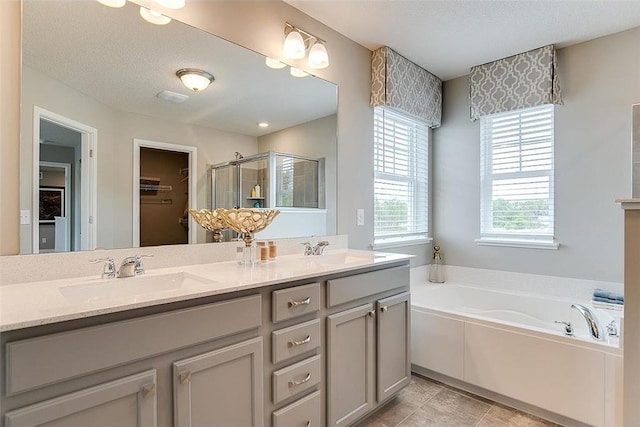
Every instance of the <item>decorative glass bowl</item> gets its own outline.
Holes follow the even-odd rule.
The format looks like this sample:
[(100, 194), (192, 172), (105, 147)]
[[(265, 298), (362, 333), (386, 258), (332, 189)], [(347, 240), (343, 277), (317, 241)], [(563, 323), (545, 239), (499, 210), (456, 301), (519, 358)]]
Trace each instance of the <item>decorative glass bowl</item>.
[(200, 226), (209, 231), (213, 232), (213, 242), (221, 242), (223, 237), (221, 231), (229, 227), (221, 213), (224, 209), (219, 209), (214, 210), (204, 209), (199, 210), (191, 209), (188, 211), (193, 218)]
[(244, 235), (243, 239), (246, 247), (251, 247), (253, 240), (253, 234), (261, 231), (267, 227), (280, 212), (279, 210), (261, 210), (255, 209), (242, 208), (236, 209), (220, 210), (219, 215), (223, 217), (227, 226), (235, 231)]

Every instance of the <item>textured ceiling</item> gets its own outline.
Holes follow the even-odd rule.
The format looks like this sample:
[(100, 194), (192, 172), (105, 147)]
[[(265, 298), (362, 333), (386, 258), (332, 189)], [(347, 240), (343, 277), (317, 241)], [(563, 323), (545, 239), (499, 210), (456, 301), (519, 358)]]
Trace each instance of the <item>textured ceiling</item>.
[(640, 26), (640, 0), (592, 0), (588, 1), (558, 0), (519, 1), (465, 0), (284, 0), (288, 3), (362, 45), (373, 50), (381, 46), (386, 45), (445, 80), (468, 74), (470, 67), (550, 44), (563, 47), (635, 27)]
[[(335, 85), (314, 77), (298, 78), (290, 76), (288, 68), (275, 70), (266, 67), (263, 56), (174, 20), (166, 26), (151, 25), (140, 18), (138, 7), (131, 3), (120, 9), (106, 7), (94, 1), (30, 1), (24, 1), (23, 63), (117, 110), (255, 136), (261, 135), (335, 113), (337, 108)], [(185, 88), (174, 73), (181, 68), (200, 68), (214, 74), (216, 81), (206, 90), (196, 93)], [(180, 105), (157, 99), (156, 94), (164, 89), (189, 95), (189, 99)], [(267, 121), (272, 125), (265, 130), (256, 127), (259, 121)]]

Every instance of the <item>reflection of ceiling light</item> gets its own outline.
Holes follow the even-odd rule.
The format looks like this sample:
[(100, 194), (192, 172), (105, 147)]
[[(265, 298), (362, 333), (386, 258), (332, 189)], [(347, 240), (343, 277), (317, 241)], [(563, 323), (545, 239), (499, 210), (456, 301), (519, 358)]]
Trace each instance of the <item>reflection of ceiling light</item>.
[(286, 67), (286, 64), (276, 59), (268, 57), (267, 56), (265, 61), (267, 66), (274, 69), (280, 69)]
[(283, 45), (283, 53), (284, 57), (292, 59), (300, 59), (305, 57), (307, 47), (311, 46), (308, 58), (308, 66), (317, 69), (322, 69), (328, 67), (329, 63), (329, 59), (325, 41), (319, 38), (314, 35), (292, 25), (286, 22), (284, 32), (286, 36)]
[(293, 26), (291, 30), (286, 36), (283, 46), (283, 54), (286, 58), (295, 59), (302, 59), (305, 55), (306, 49), (304, 40), (300, 32), (298, 32)]
[(156, 95), (157, 97), (166, 101), (177, 103), (181, 103), (185, 101), (190, 97), (187, 95), (182, 94), (166, 90), (160, 92)]
[(214, 81), (214, 77), (209, 73), (205, 71), (197, 69), (185, 68), (187, 69), (181, 69), (176, 72), (176, 74), (180, 79), (185, 86), (190, 89), (196, 92), (202, 90), (206, 88)]
[(165, 25), (171, 22), (171, 18), (168, 17), (156, 11), (152, 10), (142, 7), (140, 7), (140, 14), (142, 18), (149, 22), (153, 24), (160, 25)]
[(312, 46), (309, 52), (308, 59), (308, 66), (312, 68), (319, 69), (323, 69), (328, 67), (329, 63), (328, 53), (327, 52), (326, 47), (322, 42), (316, 41)]
[(259, 122), (257, 125), (261, 128), (265, 128), (269, 127), (269, 123), (265, 122)]
[(166, 8), (173, 9), (180, 9), (184, 7), (185, 5), (185, 0), (156, 0), (157, 3)]
[(293, 67), (291, 67), (290, 72), (291, 75), (295, 77), (305, 77), (309, 75), (308, 73), (301, 69)]
[(126, 4), (126, 0), (96, 0), (100, 3), (107, 6), (117, 8), (122, 7)]

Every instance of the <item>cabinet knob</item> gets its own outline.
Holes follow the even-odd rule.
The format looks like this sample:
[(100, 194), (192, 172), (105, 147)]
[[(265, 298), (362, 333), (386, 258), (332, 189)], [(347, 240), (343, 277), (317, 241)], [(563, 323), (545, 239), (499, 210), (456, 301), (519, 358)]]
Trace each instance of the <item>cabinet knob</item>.
[(288, 307), (291, 308), (296, 307), (302, 305), (309, 305), (311, 301), (311, 297), (307, 297), (307, 298), (297, 301), (289, 301), (288, 303)]
[(306, 427), (311, 427), (311, 421), (309, 420), (308, 422), (307, 420)]
[(371, 310), (373, 311), (369, 311), (368, 314), (371, 317), (375, 317), (376, 313), (375, 310)]
[(153, 397), (156, 393), (156, 384), (147, 384), (142, 387), (142, 395), (144, 398)]
[(388, 307), (386, 306), (381, 306), (380, 308), (383, 313), (388, 311)]
[(191, 373), (192, 372), (188, 371), (179, 374), (179, 379), (181, 384), (186, 384), (190, 383), (191, 379)]

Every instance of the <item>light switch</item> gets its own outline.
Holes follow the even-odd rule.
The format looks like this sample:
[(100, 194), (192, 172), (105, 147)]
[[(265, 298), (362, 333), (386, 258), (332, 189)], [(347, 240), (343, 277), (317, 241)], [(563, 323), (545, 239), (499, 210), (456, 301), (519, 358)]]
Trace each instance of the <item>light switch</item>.
[(26, 225), (30, 224), (30, 219), (31, 215), (29, 210), (21, 210), (20, 213), (20, 224), (22, 225)]
[(364, 226), (365, 224), (365, 218), (364, 209), (357, 209), (357, 226)]

